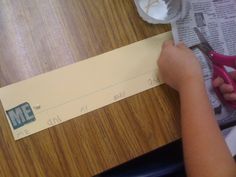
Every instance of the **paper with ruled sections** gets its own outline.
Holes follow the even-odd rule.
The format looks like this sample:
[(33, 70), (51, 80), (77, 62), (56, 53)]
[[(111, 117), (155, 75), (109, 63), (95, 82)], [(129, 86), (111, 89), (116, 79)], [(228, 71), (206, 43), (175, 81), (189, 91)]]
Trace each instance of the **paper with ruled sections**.
[[(48, 128), (102, 107), (117, 101), (146, 90), (161, 84), (157, 77), (157, 68), (156, 61), (160, 52), (163, 41), (171, 38), (171, 33), (167, 32), (129, 45), (82, 61), (32, 78), (27, 80), (23, 81), (1, 88), (0, 89), (0, 97), (4, 110), (15, 140), (25, 137), (42, 130)], [(31, 119), (32, 113), (35, 118), (30, 121), (26, 121)], [(11, 114), (9, 118), (9, 109)]]

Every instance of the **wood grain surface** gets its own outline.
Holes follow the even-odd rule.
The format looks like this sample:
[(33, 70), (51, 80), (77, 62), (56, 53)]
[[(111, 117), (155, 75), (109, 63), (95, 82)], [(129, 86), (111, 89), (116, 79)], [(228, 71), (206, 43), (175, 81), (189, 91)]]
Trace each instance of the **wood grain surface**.
[[(163, 85), (118, 102), (69, 121), (25, 138), (18, 141), (14, 141), (2, 108), (0, 112), (0, 177), (83, 177), (92, 176), (157, 148), (180, 137), (179, 116), (179, 102), (177, 93), (167, 86)], [(23, 0), (19, 1), (13, 0), (0, 0), (0, 87), (8, 85), (34, 76), (114, 49), (149, 37), (170, 30), (170, 25), (151, 25), (141, 20), (136, 11), (133, 0)]]

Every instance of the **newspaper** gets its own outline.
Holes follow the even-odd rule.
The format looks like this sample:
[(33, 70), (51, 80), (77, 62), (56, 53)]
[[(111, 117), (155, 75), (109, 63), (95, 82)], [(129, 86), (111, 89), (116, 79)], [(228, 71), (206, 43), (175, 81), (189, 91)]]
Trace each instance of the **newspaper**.
[[(190, 11), (184, 19), (178, 21), (171, 24), (173, 36), (176, 43), (183, 41), (189, 47), (199, 43), (200, 42), (196, 34), (193, 29), (194, 27), (198, 27), (205, 36), (213, 48), (218, 52), (227, 55), (236, 55), (236, 0), (190, 0)], [(219, 124), (222, 125), (236, 120), (236, 111), (229, 107), (224, 106), (219, 100), (214, 91), (212, 87), (212, 70), (207, 61), (204, 55), (197, 49), (193, 51), (199, 59), (202, 67), (206, 86), (210, 101), (215, 112), (216, 118)], [(230, 70), (229, 68), (226, 69)]]

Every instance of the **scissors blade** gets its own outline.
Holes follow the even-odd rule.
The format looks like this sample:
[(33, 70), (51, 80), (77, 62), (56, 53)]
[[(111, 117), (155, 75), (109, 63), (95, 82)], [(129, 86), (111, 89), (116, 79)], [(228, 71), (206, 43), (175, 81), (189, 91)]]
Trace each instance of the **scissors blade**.
[(208, 42), (204, 36), (197, 27), (194, 27), (194, 30), (198, 37), (200, 41), (200, 44), (198, 45), (199, 49), (207, 55), (209, 55), (209, 52), (214, 51), (214, 50)]

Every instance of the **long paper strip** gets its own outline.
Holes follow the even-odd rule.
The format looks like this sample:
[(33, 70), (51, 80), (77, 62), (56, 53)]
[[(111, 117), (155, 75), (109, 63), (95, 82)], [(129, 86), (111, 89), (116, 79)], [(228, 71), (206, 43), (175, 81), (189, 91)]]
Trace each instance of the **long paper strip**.
[(151, 88), (161, 84), (157, 78), (157, 70), (156, 61), (161, 49), (163, 41), (171, 38), (171, 33), (167, 32), (129, 45), (82, 61), (32, 78), (27, 80), (23, 81), (4, 87), (0, 89), (0, 96), (6, 116), (12, 131), (13, 135), (16, 140), (61, 123), (112, 103)]

